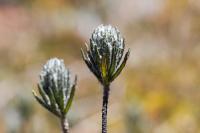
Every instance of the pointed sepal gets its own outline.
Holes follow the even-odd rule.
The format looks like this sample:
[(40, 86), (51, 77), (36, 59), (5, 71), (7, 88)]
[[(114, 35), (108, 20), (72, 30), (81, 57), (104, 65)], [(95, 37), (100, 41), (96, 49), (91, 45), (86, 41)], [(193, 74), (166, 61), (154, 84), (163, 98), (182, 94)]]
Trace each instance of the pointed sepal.
[(130, 54), (130, 48), (125, 55), (123, 61), (122, 62), (117, 69), (113, 75), (111, 79), (111, 82), (118, 77), (118, 76), (121, 72), (125, 66), (127, 61)]

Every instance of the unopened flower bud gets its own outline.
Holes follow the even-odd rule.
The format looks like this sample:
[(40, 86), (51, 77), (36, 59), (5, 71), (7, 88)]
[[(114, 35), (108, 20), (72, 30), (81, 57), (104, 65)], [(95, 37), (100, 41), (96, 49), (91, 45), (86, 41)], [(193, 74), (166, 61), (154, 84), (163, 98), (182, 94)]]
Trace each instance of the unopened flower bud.
[(116, 27), (112, 27), (111, 25), (103, 26), (105, 25), (101, 25), (96, 28), (92, 34), (89, 47), (88, 47), (86, 43), (87, 50), (85, 54), (83, 50), (82, 51), (83, 59), (89, 68), (98, 79), (103, 85), (107, 85), (111, 83), (121, 72), (125, 65), (128, 58), (130, 52), (128, 50), (125, 55), (123, 59), (122, 59), (125, 47), (124, 39), (122, 37), (119, 31)]
[(41, 96), (41, 98), (38, 97), (35, 92), (33, 92), (35, 97), (40, 104), (51, 112), (60, 117), (66, 114), (68, 111), (71, 105), (73, 98), (75, 90), (76, 82), (76, 77), (75, 80), (72, 80), (69, 70), (65, 68), (64, 61), (56, 58), (52, 58), (54, 59), (50, 59), (44, 66), (40, 74), (40, 81), (38, 84), (38, 89)]

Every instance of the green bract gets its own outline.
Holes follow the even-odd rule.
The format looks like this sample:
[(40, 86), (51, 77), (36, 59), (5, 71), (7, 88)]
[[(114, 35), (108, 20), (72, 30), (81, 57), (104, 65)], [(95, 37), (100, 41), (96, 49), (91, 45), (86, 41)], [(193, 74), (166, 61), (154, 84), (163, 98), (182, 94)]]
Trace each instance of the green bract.
[(90, 43), (89, 48), (87, 44), (86, 43), (87, 51), (84, 53), (83, 49), (82, 52), (83, 58), (88, 67), (103, 85), (109, 85), (120, 73), (124, 67), (128, 58), (130, 51), (129, 50), (127, 51), (123, 59), (123, 55), (125, 47), (124, 39), (122, 37), (118, 29), (109, 25), (107, 26), (101, 25), (96, 28), (92, 34), (90, 41)]
[(33, 90), (33, 93), (36, 99), (41, 105), (54, 114), (59, 117), (65, 116), (67, 113), (72, 103), (73, 98), (75, 91), (75, 89), (77, 78), (76, 76), (74, 81), (73, 79), (72, 81), (71, 76), (69, 70), (65, 68), (65, 66), (63, 60), (60, 60), (56, 58), (52, 58), (54, 59), (50, 59), (44, 66), (43, 69), (40, 74), (40, 81), (38, 84), (38, 89), (41, 96), (41, 98), (37, 96), (35, 92)]

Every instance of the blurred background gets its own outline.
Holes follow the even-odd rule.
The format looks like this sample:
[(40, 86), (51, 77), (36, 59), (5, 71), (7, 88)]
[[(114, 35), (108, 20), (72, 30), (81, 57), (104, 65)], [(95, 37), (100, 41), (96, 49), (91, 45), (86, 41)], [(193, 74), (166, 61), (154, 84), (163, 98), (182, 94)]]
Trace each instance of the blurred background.
[(101, 132), (101, 118), (102, 90), (100, 85), (81, 59), (80, 48), (84, 47), (84, 43), (89, 41), (90, 36), (94, 28), (101, 24), (110, 24), (117, 26), (126, 40), (126, 48), (131, 48), (131, 55), (125, 68), (122, 73), (112, 85), (109, 107), (108, 120), (109, 126), (109, 133), (200, 133), (200, 34), (200, 0), (0, 0), (0, 133), (59, 133), (60, 129), (59, 120), (43, 108), (36, 102), (31, 93), (32, 89), (37, 89), (38, 76), (43, 66), (49, 58), (56, 57), (63, 58), (67, 67), (72, 71), (79, 76), (78, 85), (74, 101), (68, 116), (70, 123), (71, 133), (97, 133)]

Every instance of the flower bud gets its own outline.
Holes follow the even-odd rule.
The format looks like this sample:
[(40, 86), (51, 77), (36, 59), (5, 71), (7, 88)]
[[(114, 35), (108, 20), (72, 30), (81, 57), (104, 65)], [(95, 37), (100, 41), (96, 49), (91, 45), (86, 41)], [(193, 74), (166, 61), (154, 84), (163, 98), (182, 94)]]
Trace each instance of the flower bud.
[(116, 27), (112, 27), (111, 25), (103, 26), (105, 25), (101, 25), (96, 28), (92, 34), (89, 47), (88, 47), (86, 43), (87, 50), (85, 54), (83, 50), (82, 51), (83, 59), (89, 68), (98, 79), (103, 85), (107, 85), (111, 83), (121, 72), (125, 65), (128, 58), (130, 52), (128, 50), (125, 55), (123, 59), (122, 59), (125, 47), (124, 39), (122, 37), (119, 31)]
[(76, 80), (72, 80), (69, 70), (65, 68), (64, 61), (56, 58), (52, 58), (54, 59), (50, 59), (44, 66), (40, 74), (40, 81), (38, 84), (38, 89), (41, 96), (41, 98), (38, 97), (34, 91), (33, 92), (34, 95), (36, 99), (41, 105), (54, 114), (60, 117), (66, 114), (68, 111), (71, 105), (75, 91), (76, 82), (77, 78), (74, 79)]

